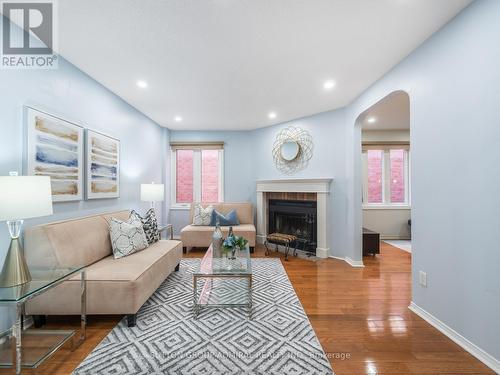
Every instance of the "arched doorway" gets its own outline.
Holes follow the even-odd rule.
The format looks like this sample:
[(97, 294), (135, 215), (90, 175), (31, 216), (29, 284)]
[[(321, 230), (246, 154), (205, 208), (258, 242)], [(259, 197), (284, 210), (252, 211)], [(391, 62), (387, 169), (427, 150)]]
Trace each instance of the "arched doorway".
[(405, 91), (398, 90), (390, 93), (360, 113), (355, 122), (355, 141), (360, 143), (355, 145), (356, 152), (354, 165), (355, 185), (358, 193), (357, 200), (361, 200), (362, 204), (356, 204), (355, 217), (356, 232), (361, 238), (355, 242), (360, 253), (359, 260), (364, 255), (379, 253), (376, 238), (388, 242), (404, 251), (411, 251), (411, 192), (411, 162), (410, 139), (410, 97)]

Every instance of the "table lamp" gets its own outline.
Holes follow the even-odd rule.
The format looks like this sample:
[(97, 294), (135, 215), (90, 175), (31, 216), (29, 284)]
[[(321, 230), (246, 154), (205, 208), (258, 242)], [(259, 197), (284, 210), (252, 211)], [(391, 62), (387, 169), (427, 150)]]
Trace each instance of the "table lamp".
[(154, 182), (150, 184), (141, 184), (141, 201), (151, 202), (151, 208), (155, 209), (154, 208), (154, 202), (160, 202), (164, 201), (164, 184), (155, 184)]
[(25, 260), (22, 246), (19, 237), (24, 219), (50, 215), (53, 213), (52, 206), (52, 197), (50, 177), (46, 176), (0, 176), (0, 221), (6, 221), (11, 238), (10, 244), (0, 276), (0, 287), (10, 287), (23, 284), (31, 281), (31, 276)]

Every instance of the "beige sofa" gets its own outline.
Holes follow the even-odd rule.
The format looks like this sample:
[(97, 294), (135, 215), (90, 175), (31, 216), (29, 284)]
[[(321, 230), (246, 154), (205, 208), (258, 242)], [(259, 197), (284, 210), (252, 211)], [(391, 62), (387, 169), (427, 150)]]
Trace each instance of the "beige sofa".
[[(247, 201), (242, 203), (214, 203), (210, 204), (219, 212), (225, 215), (235, 208), (240, 224), (237, 226), (233, 226), (233, 230), (236, 235), (245, 237), (249, 242), (250, 251), (253, 252), (256, 241), (256, 229), (254, 223), (253, 205)], [(214, 227), (212, 226), (195, 226), (190, 224), (184, 227), (181, 231), (181, 240), (183, 244), (185, 253), (190, 247), (207, 247), (211, 244)], [(189, 223), (193, 222), (194, 205), (192, 205), (189, 217)], [(227, 235), (229, 227), (222, 227), (223, 234)], [(208, 207), (209, 203), (203, 205), (203, 207)]]
[[(120, 259), (114, 259), (109, 236), (108, 223), (111, 217), (126, 220), (129, 216), (129, 210), (46, 224), (26, 229), (24, 243), (26, 257), (29, 267), (65, 267), (86, 266), (87, 292), (87, 301), (86, 308), (88, 314), (127, 314), (129, 326), (135, 325), (135, 315), (139, 309), (174, 269), (177, 270), (182, 256), (182, 245), (180, 241), (162, 240), (139, 252)], [(26, 313), (36, 317), (35, 322), (46, 315), (80, 315), (80, 276), (79, 274), (28, 302), (26, 306)]]

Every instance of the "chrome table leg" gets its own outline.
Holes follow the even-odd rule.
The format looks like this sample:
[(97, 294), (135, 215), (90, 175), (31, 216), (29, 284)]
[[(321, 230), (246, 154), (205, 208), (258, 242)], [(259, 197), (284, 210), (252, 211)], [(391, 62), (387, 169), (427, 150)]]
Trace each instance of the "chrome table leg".
[(87, 321), (86, 312), (86, 274), (85, 269), (81, 274), (81, 328), (80, 341), (83, 342), (86, 338), (86, 325)]
[(21, 339), (22, 331), (21, 326), (22, 322), (21, 322), (23, 315), (24, 303), (17, 303), (16, 306), (16, 320), (12, 328), (13, 340), (13, 368), (16, 375), (21, 374), (22, 362), (22, 337)]

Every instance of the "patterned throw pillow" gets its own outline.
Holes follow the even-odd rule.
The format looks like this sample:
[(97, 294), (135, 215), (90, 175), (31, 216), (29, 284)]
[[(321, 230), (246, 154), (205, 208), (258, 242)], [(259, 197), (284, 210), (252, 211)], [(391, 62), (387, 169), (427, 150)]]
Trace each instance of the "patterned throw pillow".
[(158, 229), (158, 222), (155, 213), (154, 209), (150, 208), (146, 214), (144, 218), (136, 212), (137, 211), (132, 210), (131, 215), (135, 215), (142, 223), (145, 234), (149, 245), (150, 245), (160, 240), (160, 235)]
[(147, 239), (141, 222), (135, 215), (131, 215), (127, 221), (123, 221), (113, 218), (111, 218), (109, 225), (111, 242), (114, 256), (115, 259), (121, 258), (144, 249), (148, 247)]
[(240, 225), (239, 219), (238, 219), (236, 210), (232, 209), (228, 214), (224, 215), (215, 210), (212, 213), (211, 221), (210, 225), (214, 227), (217, 223), (218, 220), (220, 226), (235, 226)]
[(197, 226), (206, 226), (210, 225), (211, 222), (212, 212), (214, 210), (212, 205), (207, 206), (209, 207), (203, 208), (201, 204), (197, 203), (196, 203), (194, 208), (193, 217), (193, 221), (192, 225)]

